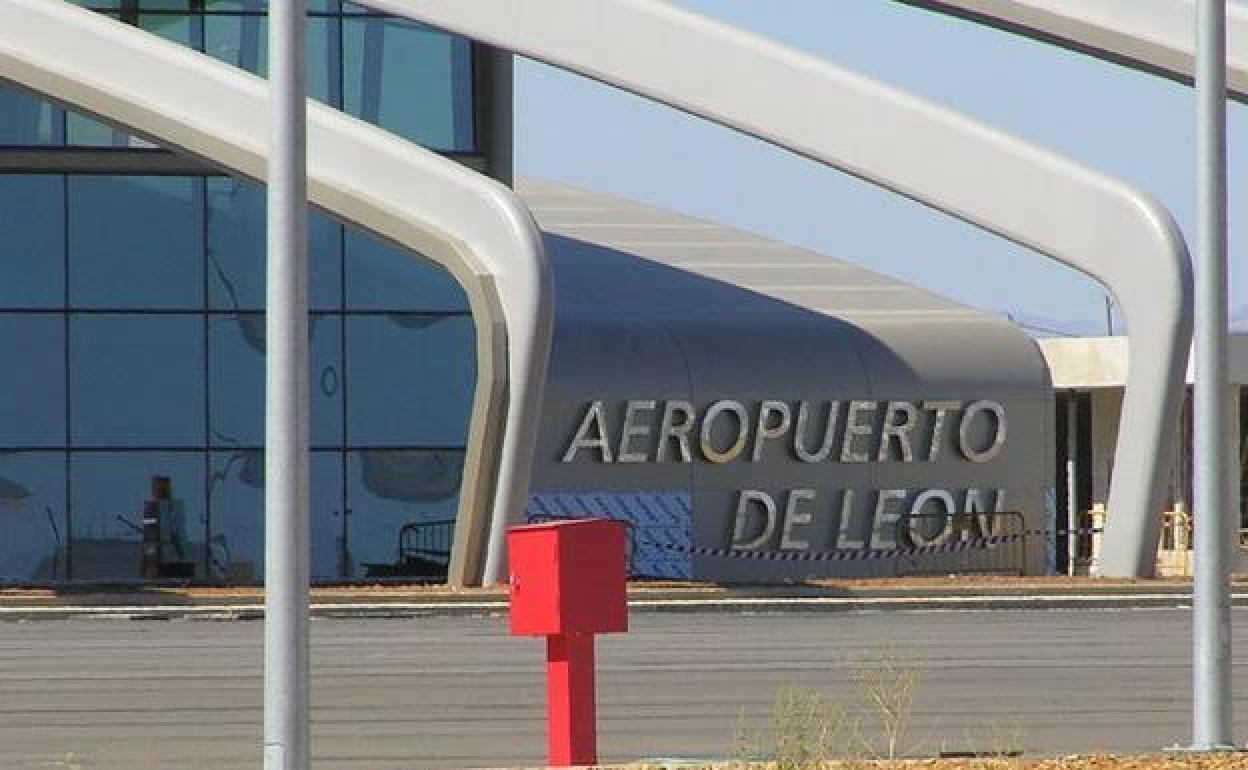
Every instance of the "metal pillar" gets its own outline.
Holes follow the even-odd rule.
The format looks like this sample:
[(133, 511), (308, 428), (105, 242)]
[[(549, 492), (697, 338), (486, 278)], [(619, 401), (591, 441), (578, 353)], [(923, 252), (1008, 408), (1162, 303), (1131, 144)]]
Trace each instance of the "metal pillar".
[(1077, 442), (1077, 414), (1078, 392), (1072, 389), (1068, 394), (1066, 403), (1067, 439), (1066, 443), (1067, 515), (1067, 554), (1068, 560), (1067, 569), (1068, 575), (1075, 576), (1077, 569), (1079, 538), (1077, 532), (1079, 528), (1079, 508), (1076, 477), (1077, 469), (1076, 457), (1078, 449)]
[(1195, 81), (1197, 98), (1198, 247), (1195, 268), (1195, 313), (1194, 454), (1193, 725), (1191, 749), (1205, 751), (1231, 747), (1229, 545), (1225, 518), (1230, 514), (1226, 430), (1227, 365), (1226, 166), (1226, 76), (1225, 0), (1200, 0), (1197, 7), (1197, 64)]
[(269, 23), (269, 84), (271, 100), (267, 208), (266, 368), (264, 737), (264, 770), (306, 770), (309, 765), (308, 706), (308, 617), (309, 555), (308, 480), (309, 448), (307, 258), (306, 103), (305, 46), (306, 0), (271, 0)]
[(513, 138), (514, 56), (505, 49), (482, 46), (488, 72), (487, 83), (490, 97), (486, 107), (488, 114), (485, 121), (487, 165), (487, 174), (508, 186), (514, 186), (514, 143)]

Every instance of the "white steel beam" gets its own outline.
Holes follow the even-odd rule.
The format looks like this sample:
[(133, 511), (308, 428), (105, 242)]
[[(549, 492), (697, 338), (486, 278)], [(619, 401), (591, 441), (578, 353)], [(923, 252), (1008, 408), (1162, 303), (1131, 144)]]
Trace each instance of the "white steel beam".
[[(1113, 513), (1105, 536), (1100, 573), (1115, 576), (1151, 575), (1160, 528), (1157, 516), (1167, 480), (1172, 445), (1169, 436), (1178, 405), (1191, 333), (1191, 273), (1186, 247), (1169, 212), (1152, 198), (1112, 178), (918, 98), (783, 45), (655, 0), (472, 0), (361, 0), (362, 4), (484, 42), (623, 89), (767, 141), (910, 198), (1027, 247), (1091, 276), (1111, 290), (1129, 325), (1130, 362), (1109, 504)], [(485, 580), (501, 577), (504, 519), (494, 519)], [(522, 512), (524, 500), (515, 500), (509, 511)]]
[[(1195, 76), (1196, 0), (894, 0), (905, 4), (968, 19), (977, 23), (1062, 46), (1130, 67), (1158, 74), (1190, 84)], [(1248, 6), (1230, 3), (1226, 15), (1227, 49), (1226, 63), (1228, 95), (1237, 101), (1248, 102)]]

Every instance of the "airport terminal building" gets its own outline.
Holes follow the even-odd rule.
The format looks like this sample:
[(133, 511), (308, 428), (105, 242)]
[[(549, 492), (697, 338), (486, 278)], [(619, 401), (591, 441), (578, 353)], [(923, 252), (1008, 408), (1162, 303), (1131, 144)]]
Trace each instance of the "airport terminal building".
[[(1058, 466), (1066, 415), (1056, 410), (1050, 368), (1038, 344), (1010, 322), (842, 261), (612, 197), (538, 181), (513, 184), (540, 229), (554, 282), (553, 334), (525, 504), (506, 514), (511, 523), (555, 517), (610, 516), (630, 523), (633, 572), (640, 577), (749, 581), (979, 569), (1044, 573), (1057, 564), (1052, 532), (1067, 506)], [(7, 228), (0, 246), (0, 343), (10, 373), (0, 384), (0, 583), (180, 580), (250, 584), (263, 578), (264, 187), (11, 87), (0, 92), (0, 205)], [(496, 318), (476, 283), (351, 225), (314, 211), (310, 227), (311, 574), (319, 582), (431, 579), (471, 585), (485, 576), (499, 417), (475, 395), (492, 389)], [(309, 2), (309, 88), (315, 99), (511, 185), (510, 59), (480, 44), (338, 0)], [(265, 3), (261, 0), (79, 0), (77, 4), (256, 74), (265, 71)], [(995, 534), (1010, 548), (962, 550), (956, 544)]]

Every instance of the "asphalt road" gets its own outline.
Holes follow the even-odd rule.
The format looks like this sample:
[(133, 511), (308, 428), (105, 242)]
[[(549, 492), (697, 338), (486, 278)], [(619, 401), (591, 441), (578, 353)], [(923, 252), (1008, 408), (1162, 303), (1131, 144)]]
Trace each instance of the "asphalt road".
[[(599, 641), (600, 747), (604, 759), (728, 755), (744, 720), (746, 734), (766, 728), (778, 689), (796, 685), (844, 705), (849, 715), (833, 721), (869, 737), (881, 723), (879, 710), (865, 704), (860, 672), (887, 669), (918, 675), (914, 713), (905, 720), (903, 745), (913, 750), (964, 749), (995, 750), (1021, 745), (1028, 754), (1116, 750), (1153, 751), (1189, 737), (1189, 612), (1178, 610), (898, 612), (871, 614), (634, 614), (632, 633)], [(0, 623), (0, 766), (7, 768), (252, 768), (260, 766), (262, 625), (258, 622), (91, 620)], [(453, 768), (539, 764), (544, 752), (542, 641), (508, 638), (501, 618), (423, 618), (396, 620), (317, 620), (313, 622), (313, 754), (317, 768)], [(1237, 669), (1236, 738), (1248, 739), (1248, 699), (1242, 665)], [(1248, 611), (1236, 610), (1236, 639), (1248, 638)]]

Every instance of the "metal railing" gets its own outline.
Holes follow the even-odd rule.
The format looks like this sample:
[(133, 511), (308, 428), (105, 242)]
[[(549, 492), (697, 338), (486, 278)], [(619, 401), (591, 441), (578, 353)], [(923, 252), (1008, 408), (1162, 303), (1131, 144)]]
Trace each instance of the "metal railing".
[(932, 548), (931, 552), (899, 555), (894, 561), (894, 575), (999, 574), (1026, 575), (1030, 533), (1027, 529), (1024, 514), (1016, 511), (1003, 512), (920, 514), (905, 514), (897, 521), (897, 541), (900, 549)]
[(422, 578), (440, 580), (445, 580), (449, 563), (454, 524), (454, 520), (437, 520), (433, 521), (413, 521), (402, 526), (399, 531), (396, 561), (392, 563), (367, 563), (363, 565), (366, 578)]

